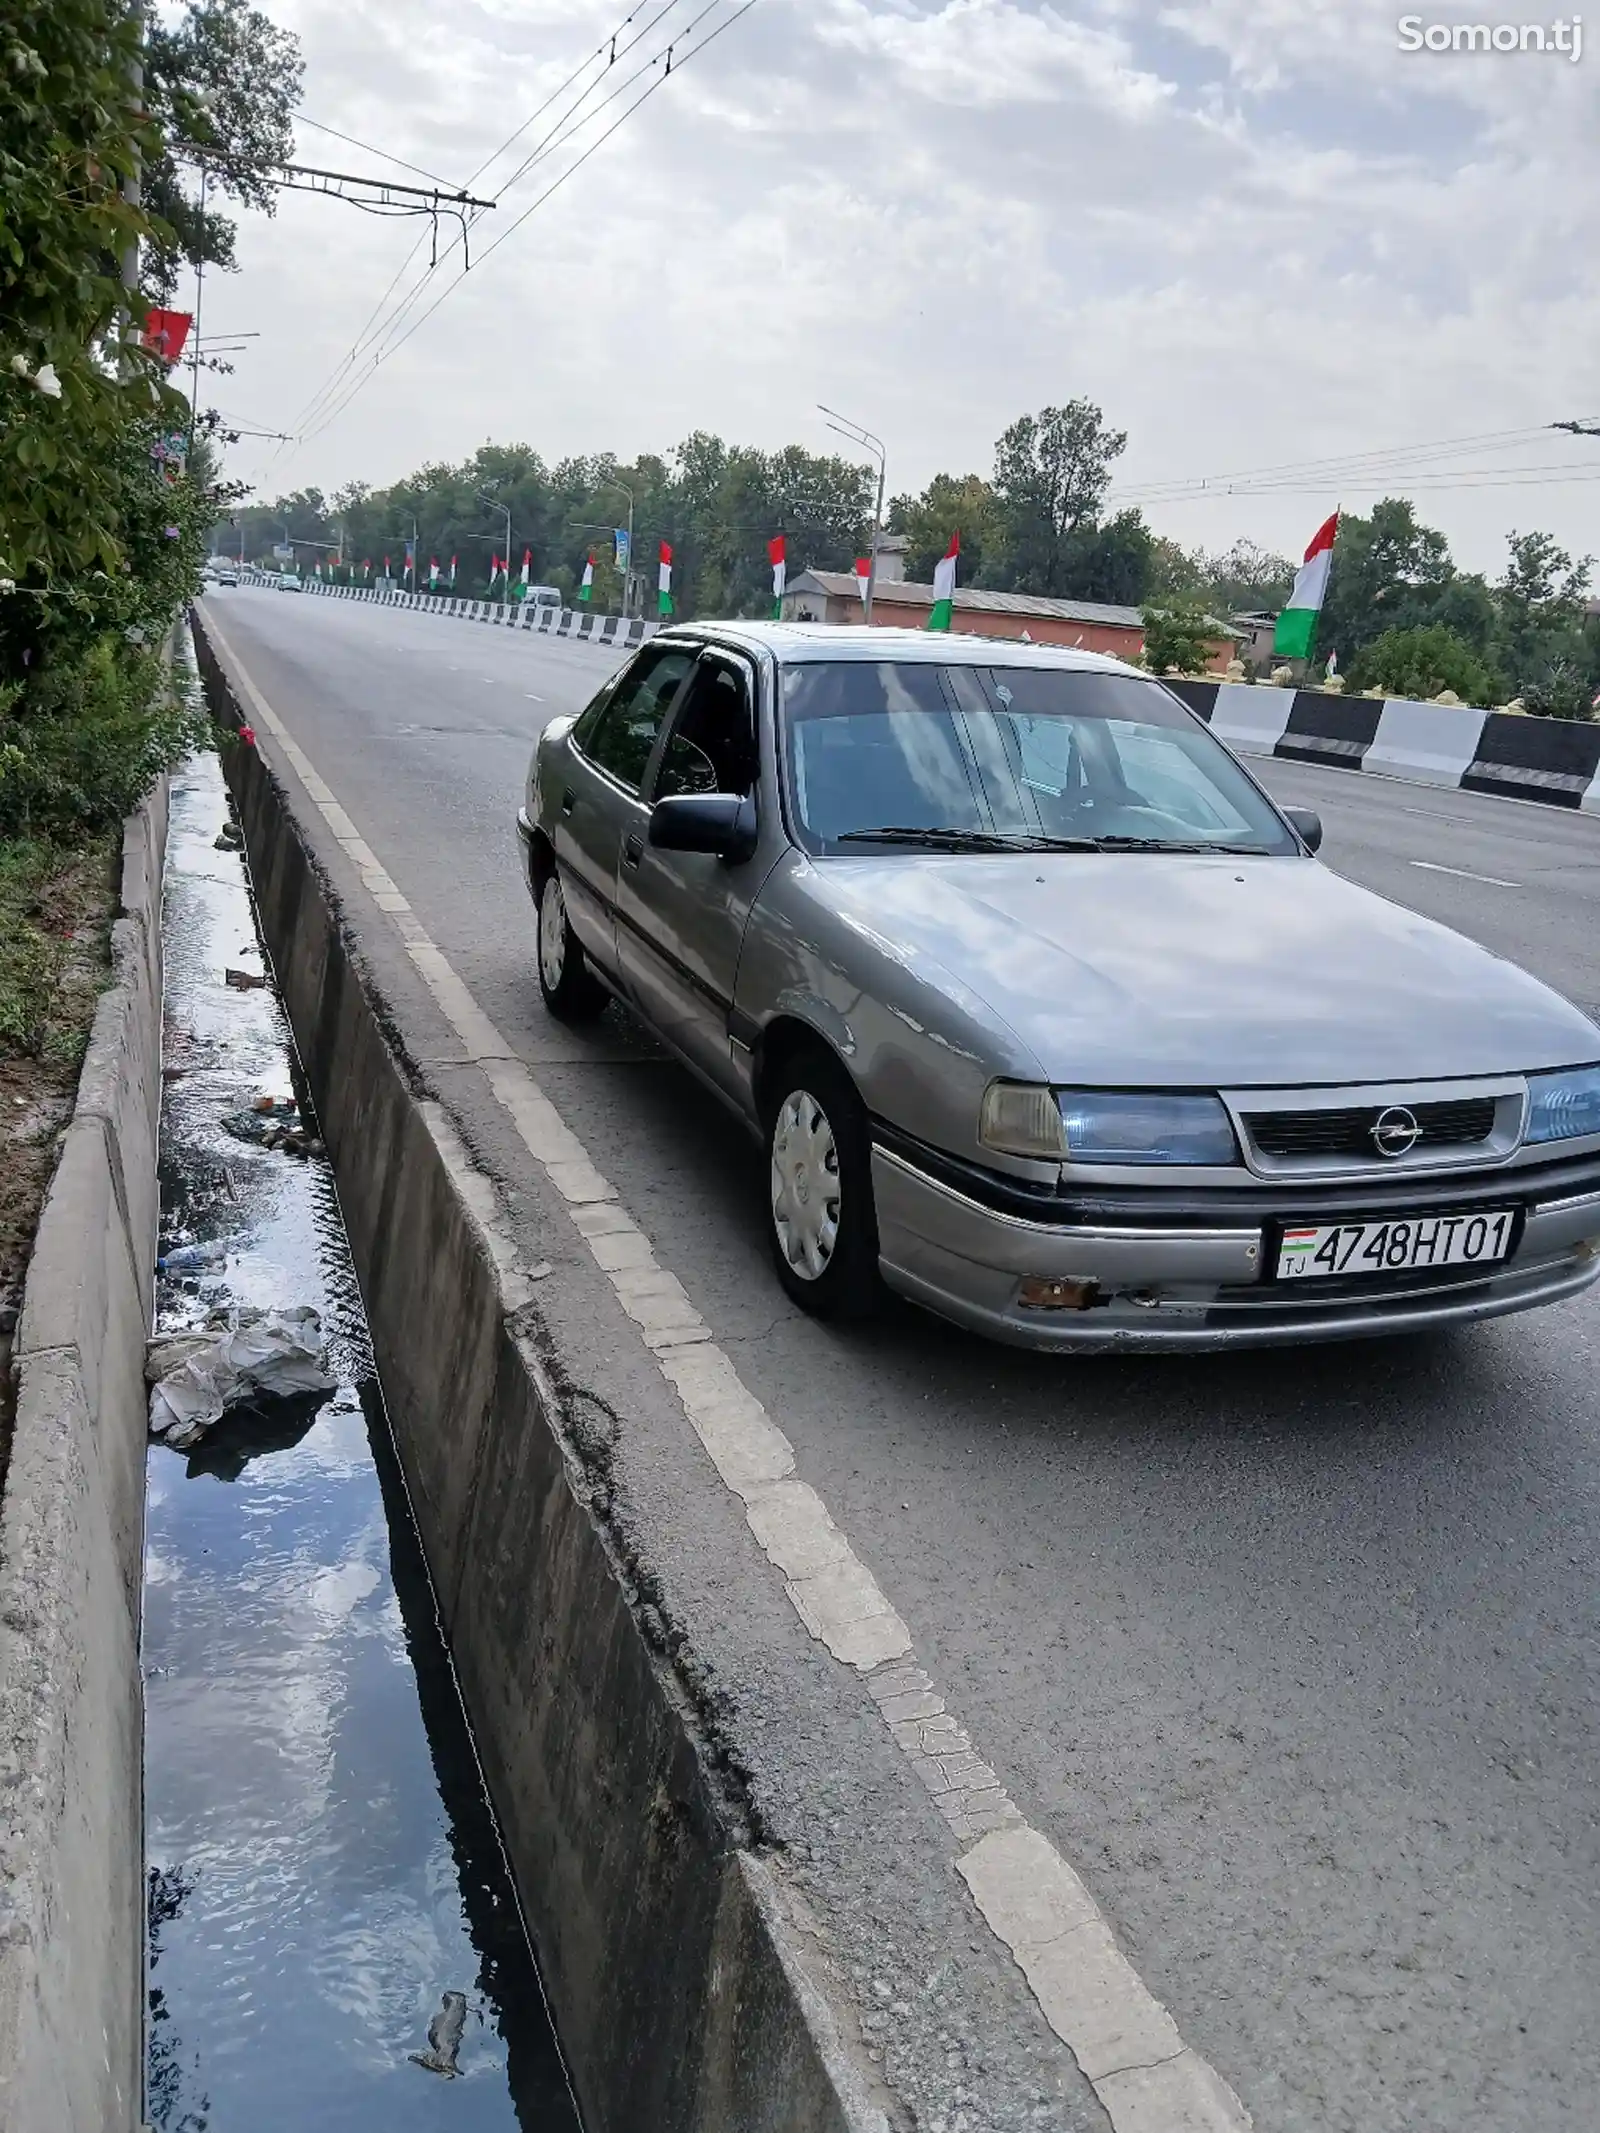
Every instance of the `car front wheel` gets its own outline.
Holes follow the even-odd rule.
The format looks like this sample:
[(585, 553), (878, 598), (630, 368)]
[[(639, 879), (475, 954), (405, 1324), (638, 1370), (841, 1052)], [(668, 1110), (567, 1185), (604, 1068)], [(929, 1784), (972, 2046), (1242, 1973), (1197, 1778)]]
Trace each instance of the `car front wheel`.
[(799, 1307), (820, 1318), (852, 1319), (870, 1316), (881, 1298), (867, 1118), (846, 1072), (820, 1050), (803, 1054), (779, 1075), (767, 1122), (772, 1248), (780, 1282)]
[(538, 965), (540, 989), (545, 1005), (554, 1016), (572, 1025), (592, 1020), (604, 1011), (609, 996), (590, 970), (582, 947), (571, 929), (558, 872), (552, 864), (540, 884), (538, 900)]

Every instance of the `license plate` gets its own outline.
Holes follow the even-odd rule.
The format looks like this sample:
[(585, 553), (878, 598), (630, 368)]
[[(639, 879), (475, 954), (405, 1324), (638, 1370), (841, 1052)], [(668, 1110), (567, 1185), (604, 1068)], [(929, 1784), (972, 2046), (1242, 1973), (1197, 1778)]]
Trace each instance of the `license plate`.
[(1282, 1234), (1276, 1270), (1279, 1280), (1368, 1275), (1503, 1260), (1509, 1251), (1515, 1218), (1513, 1210), (1287, 1228)]

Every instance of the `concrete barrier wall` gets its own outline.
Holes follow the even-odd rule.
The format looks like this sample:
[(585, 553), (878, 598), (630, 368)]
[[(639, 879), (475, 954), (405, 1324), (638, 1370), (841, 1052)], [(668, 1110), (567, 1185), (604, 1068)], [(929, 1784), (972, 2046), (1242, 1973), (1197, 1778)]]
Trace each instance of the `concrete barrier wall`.
[[(330, 1150), (396, 1438), (456, 1667), (590, 2133), (888, 2133), (832, 2035), (763, 1862), (743, 1847), (738, 1809), (702, 1756), (669, 1664), (654, 1648), (589, 1498), (562, 1401), (533, 1342), (532, 1300), (507, 1291), (481, 1214), (484, 1181), (470, 1169), (443, 1112), (413, 1089), (284, 795), (253, 749), (228, 755), (262, 927)], [(236, 726), (240, 713), (202, 626), (199, 652), (214, 713)]]
[(1200, 680), (1174, 680), (1167, 684), (1239, 752), (1329, 763), (1457, 789), (1477, 790), (1600, 813), (1600, 721), (1564, 721), (1396, 699), (1346, 698), (1328, 691), (1283, 689)]
[(571, 636), (620, 647), (635, 647), (657, 632), (658, 620), (593, 614), (585, 609), (561, 609), (511, 604), (502, 601), (461, 599), (456, 596), (329, 584), (312, 578), (305, 582), (305, 590), (325, 597), (344, 598), (428, 611), (452, 619), (467, 619), (495, 626), (529, 630), (539, 634)]
[(142, 1808), (143, 1697), (139, 1664), (146, 1430), (144, 1353), (154, 1305), (162, 995), (161, 890), (167, 807), (164, 783), (124, 829), (120, 917), (112, 929), (113, 981), (98, 1003), (71, 1121), (39, 1224), (14, 1352), (16, 1420), (0, 1524), (0, 2124), (7, 2133), (125, 2133), (140, 2123), (143, 2075), (144, 1915)]

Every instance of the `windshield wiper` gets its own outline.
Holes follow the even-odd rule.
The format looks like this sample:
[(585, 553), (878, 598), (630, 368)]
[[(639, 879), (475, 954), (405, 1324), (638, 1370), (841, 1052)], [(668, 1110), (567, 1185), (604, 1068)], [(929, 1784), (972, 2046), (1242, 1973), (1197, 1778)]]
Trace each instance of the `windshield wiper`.
[(1099, 848), (1098, 840), (1053, 838), (1026, 832), (1011, 833), (954, 827), (931, 827), (885, 826), (840, 832), (833, 842), (860, 841), (915, 845), (954, 851), (1025, 852), (1048, 850), (1094, 851)]
[(1095, 848), (1104, 851), (1140, 851), (1183, 854), (1213, 854), (1235, 856), (1267, 856), (1262, 847), (1187, 840), (1175, 840), (1123, 835), (1106, 835), (1095, 840)]

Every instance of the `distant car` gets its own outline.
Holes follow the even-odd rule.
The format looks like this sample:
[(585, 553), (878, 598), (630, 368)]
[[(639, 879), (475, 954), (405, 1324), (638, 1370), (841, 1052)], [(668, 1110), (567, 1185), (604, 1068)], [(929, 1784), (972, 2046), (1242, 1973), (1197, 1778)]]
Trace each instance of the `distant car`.
[(971, 1329), (1031, 1347), (1162, 1351), (1346, 1338), (1489, 1317), (1573, 1295), (1600, 1275), (1600, 1026), (1502, 958), (1324, 868), (1316, 816), (1279, 808), (1205, 725), (1156, 679), (1087, 652), (904, 631), (725, 623), (665, 631), (606, 683), (581, 715), (544, 727), (518, 822), (538, 918), (538, 983), (553, 1014), (576, 1021), (618, 995), (762, 1137), (770, 1182), (769, 1238), (786, 1292), (816, 1315), (859, 1315), (887, 1285)]
[(279, 581), (280, 589), (303, 592), (304, 588), (304, 582), (298, 575), (291, 573), (286, 573), (281, 576)]
[(238, 586), (240, 582), (240, 574), (237, 568), (230, 566), (224, 566), (213, 573), (215, 581), (218, 585), (229, 586)]
[(529, 585), (525, 596), (524, 605), (529, 608), (550, 608), (559, 609), (562, 605), (562, 597), (558, 588), (546, 585)]

